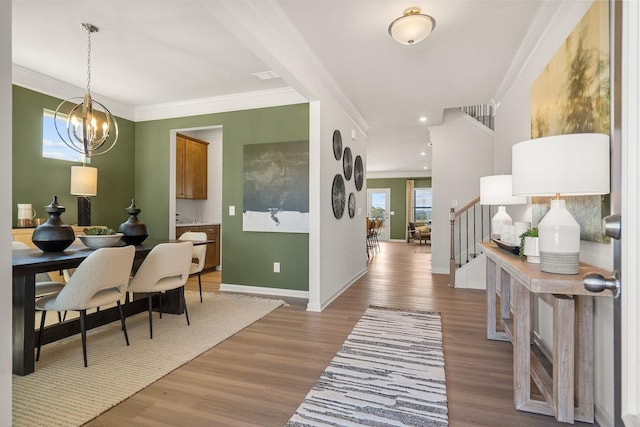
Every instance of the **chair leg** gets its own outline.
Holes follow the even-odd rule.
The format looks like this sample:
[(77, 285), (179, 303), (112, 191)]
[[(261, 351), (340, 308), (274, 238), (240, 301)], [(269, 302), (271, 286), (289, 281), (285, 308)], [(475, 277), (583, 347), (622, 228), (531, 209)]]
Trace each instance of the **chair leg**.
[(159, 316), (161, 320), (162, 318), (162, 292), (159, 292)]
[(86, 310), (80, 310), (80, 323), (82, 342), (83, 352), (84, 366), (86, 367), (88, 366), (87, 361), (86, 337)]
[(198, 272), (198, 280), (199, 286), (200, 300), (201, 304), (203, 302), (202, 293), (201, 275), (201, 272)]
[(58, 318), (58, 322), (61, 323), (62, 323), (62, 316), (61, 312), (58, 311), (57, 314)]
[(124, 334), (127, 346), (129, 346), (129, 341), (126, 327), (125, 318), (122, 306), (120, 302), (121, 301), (117, 301), (117, 304), (119, 311), (122, 327)]
[(148, 307), (149, 319), (149, 323), (150, 339), (154, 338), (153, 337), (152, 330), (152, 293), (148, 293)]
[(38, 333), (37, 342), (37, 348), (36, 361), (39, 361), (40, 352), (41, 348), (41, 338), (43, 333), (44, 325), (45, 325), (46, 311), (42, 311), (41, 313), (41, 317), (40, 328)]
[(186, 315), (187, 324), (190, 325), (189, 317), (188, 314), (186, 301), (185, 294), (185, 289), (183, 285), (181, 288), (181, 294), (184, 307), (185, 317)]

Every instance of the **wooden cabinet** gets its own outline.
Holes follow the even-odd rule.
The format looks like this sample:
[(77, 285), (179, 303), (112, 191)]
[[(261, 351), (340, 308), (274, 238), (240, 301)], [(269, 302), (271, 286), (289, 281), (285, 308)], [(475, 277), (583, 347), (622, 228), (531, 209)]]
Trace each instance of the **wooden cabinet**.
[(210, 224), (208, 225), (202, 225), (180, 226), (176, 227), (176, 238), (178, 238), (184, 233), (189, 231), (200, 232), (205, 232), (207, 235), (207, 239), (215, 241), (215, 243), (209, 244), (207, 247), (204, 269), (215, 269), (220, 263), (220, 224)]
[(208, 143), (185, 135), (177, 134), (176, 139), (176, 198), (181, 199), (207, 199), (208, 163), (207, 165), (208, 149)]

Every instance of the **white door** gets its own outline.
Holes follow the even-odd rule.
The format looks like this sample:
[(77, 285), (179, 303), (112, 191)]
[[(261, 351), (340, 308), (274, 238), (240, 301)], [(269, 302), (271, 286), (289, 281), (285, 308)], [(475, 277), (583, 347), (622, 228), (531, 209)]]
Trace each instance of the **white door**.
[(384, 189), (367, 189), (367, 216), (372, 219), (382, 219), (383, 223), (378, 236), (378, 240), (383, 241), (388, 241), (390, 237), (389, 233), (390, 227), (390, 191), (389, 187)]

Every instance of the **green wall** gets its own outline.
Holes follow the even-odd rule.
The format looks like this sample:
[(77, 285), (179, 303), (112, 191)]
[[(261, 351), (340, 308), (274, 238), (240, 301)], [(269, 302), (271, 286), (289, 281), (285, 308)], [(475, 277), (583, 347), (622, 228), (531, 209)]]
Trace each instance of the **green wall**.
[[(58, 202), (67, 209), (61, 219), (68, 224), (77, 224), (77, 197), (70, 195), (70, 167), (81, 163), (46, 158), (42, 157), (42, 146), (43, 140), (42, 127), (43, 109), (55, 110), (62, 100), (13, 85), (13, 165), (12, 204), (13, 208), (12, 223), (14, 227), (17, 222), (17, 203), (31, 203), (36, 210), (38, 217), (46, 217), (43, 207), (49, 204), (54, 194), (58, 196)], [(127, 219), (126, 209), (134, 192), (134, 123), (118, 117), (119, 137), (117, 144), (108, 154), (93, 157), (91, 165), (98, 168), (98, 195), (92, 198), (92, 224), (98, 224), (116, 228)]]
[[(391, 222), (390, 239), (395, 239), (404, 240), (406, 237), (406, 203), (406, 184), (407, 178), (382, 178), (378, 179), (367, 179), (367, 189), (375, 189), (390, 188), (390, 210), (396, 212)], [(431, 188), (431, 177), (427, 178), (414, 178), (414, 188)]]
[[(309, 104), (299, 104), (290, 106), (276, 107), (135, 123), (136, 149), (135, 181), (136, 185), (136, 203), (142, 211), (139, 217), (147, 226), (152, 237), (167, 238), (169, 234), (169, 154), (171, 130), (223, 125), (223, 198), (222, 243), (222, 281), (227, 284), (250, 285), (308, 291), (308, 234), (242, 232), (243, 164), (243, 146), (249, 144), (294, 141), (307, 141), (309, 136)], [(273, 273), (273, 261), (281, 262), (281, 273)], [(231, 204), (236, 207), (236, 216), (228, 217), (228, 208)]]
[[(294, 105), (135, 123), (118, 117), (119, 141), (108, 154), (92, 158), (92, 166), (98, 167), (98, 195), (92, 198), (92, 223), (116, 228), (127, 219), (126, 209), (134, 196), (141, 211), (138, 219), (146, 224), (151, 238), (169, 238), (169, 146), (170, 130), (223, 125), (223, 202), (222, 243), (223, 283), (248, 285), (308, 291), (308, 234), (242, 232), (242, 216), (243, 146), (248, 144), (293, 141), (307, 141), (309, 137), (309, 104)], [(13, 86), (13, 223), (17, 223), (17, 203), (32, 203), (40, 218), (44, 216), (43, 207), (50, 203), (53, 193), (66, 210), (61, 219), (68, 224), (75, 224), (77, 220), (77, 198), (69, 194), (70, 178), (70, 167), (76, 163), (42, 157), (42, 119), (43, 109), (55, 110), (62, 100), (19, 87)], [(237, 215), (231, 218), (227, 215), (229, 205), (236, 206)], [(281, 273), (272, 273), (275, 260), (281, 263)]]

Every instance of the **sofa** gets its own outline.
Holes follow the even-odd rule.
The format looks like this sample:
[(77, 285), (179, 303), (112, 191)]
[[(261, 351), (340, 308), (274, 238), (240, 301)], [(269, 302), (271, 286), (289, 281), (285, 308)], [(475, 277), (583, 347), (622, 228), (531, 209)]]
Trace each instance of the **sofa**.
[(421, 246), (423, 242), (426, 244), (430, 243), (430, 227), (427, 223), (423, 222), (408, 222), (407, 244), (411, 241), (418, 241)]

